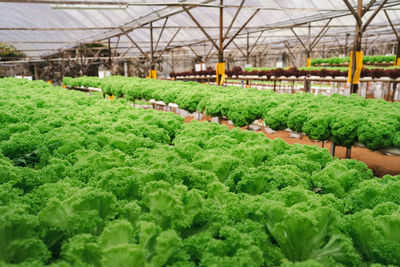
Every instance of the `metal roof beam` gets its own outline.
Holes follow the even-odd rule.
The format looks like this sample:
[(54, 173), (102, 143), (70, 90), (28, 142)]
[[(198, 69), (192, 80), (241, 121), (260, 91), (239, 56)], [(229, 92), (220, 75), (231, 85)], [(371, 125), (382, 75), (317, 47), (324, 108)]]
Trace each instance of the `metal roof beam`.
[(121, 30), (128, 38), (136, 47), (146, 58), (146, 59), (150, 61), (149, 57), (148, 56), (141, 48), (129, 35), (125, 30), (121, 28)]
[(389, 23), (392, 29), (394, 34), (395, 34), (397, 40), (400, 42), (400, 38), (398, 33), (394, 26), (394, 25), (387, 12), (387, 10), (384, 10), (385, 15), (388, 20)]
[(210, 36), (207, 32), (195, 18), (186, 7), (183, 7), (183, 9), (186, 13), (192, 20), (203, 33), (212, 44), (219, 50), (219, 48), (215, 42)]
[(224, 51), (229, 45), (241, 32), (246, 26), (254, 17), (259, 11), (259, 9), (257, 9), (248, 19), (242, 26), (231, 38), (224, 46), (223, 49)]
[(242, 8), (245, 1), (246, 0), (242, 0), (240, 5), (231, 21), (231, 22), (223, 38), (224, 41), (227, 37), (233, 25), (236, 20), (236, 19)]

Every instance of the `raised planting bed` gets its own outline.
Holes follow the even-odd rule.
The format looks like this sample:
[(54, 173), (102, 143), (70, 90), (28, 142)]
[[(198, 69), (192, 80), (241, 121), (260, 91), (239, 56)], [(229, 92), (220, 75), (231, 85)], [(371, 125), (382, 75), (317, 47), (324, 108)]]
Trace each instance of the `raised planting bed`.
[[(82, 93), (57, 87), (41, 82), (20, 81), (13, 79), (0, 79), (0, 95), (1, 101), (0, 178), (0, 224), (1, 242), (0, 261), (2, 266), (226, 266), (337, 266), (400, 265), (398, 243), (400, 200), (398, 196), (400, 176), (387, 175), (378, 178), (365, 163), (355, 160), (342, 160), (331, 156), (328, 151), (317, 146), (290, 144), (278, 138), (268, 138), (263, 134), (206, 122), (191, 121), (171, 113), (130, 108), (130, 101), (135, 93), (137, 98), (179, 104), (179, 108), (194, 112), (188, 96), (168, 88), (168, 82), (152, 98), (130, 90), (123, 100), (118, 93), (113, 101), (105, 101), (98, 96), (85, 97)], [(137, 84), (133, 87), (149, 95), (149, 88)], [(113, 88), (116, 93), (126, 89), (122, 87)], [(195, 98), (205, 99), (191, 91)], [(262, 124), (251, 119), (251, 124)]]
[(194, 112), (200, 112), (212, 117), (225, 118), (232, 121), (235, 126), (242, 127), (251, 124), (256, 120), (262, 118), (267, 126), (275, 130), (290, 128), (306, 133), (311, 139), (326, 140), (332, 137), (338, 145), (352, 144), (358, 140), (363, 143), (371, 150), (376, 150), (393, 146), (400, 147), (400, 133), (395, 130), (400, 128), (400, 107), (395, 103), (390, 103), (382, 101), (369, 100), (353, 95), (349, 97), (337, 95), (329, 96), (316, 96), (309, 94), (282, 95), (267, 91), (252, 89), (245, 90), (235, 87), (217, 87), (192, 83), (149, 80), (135, 78), (111, 77), (104, 80), (104, 94), (113, 94), (114, 90), (121, 95), (125, 95), (127, 100), (148, 99), (152, 101), (154, 106), (164, 106), (168, 103), (178, 104), (180, 111), (185, 117)]

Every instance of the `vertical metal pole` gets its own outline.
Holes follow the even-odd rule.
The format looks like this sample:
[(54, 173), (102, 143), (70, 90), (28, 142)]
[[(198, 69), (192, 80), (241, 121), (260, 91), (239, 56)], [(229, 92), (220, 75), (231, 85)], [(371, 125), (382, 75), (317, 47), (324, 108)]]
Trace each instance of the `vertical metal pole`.
[(400, 56), (400, 40), (397, 45), (396, 56), (395, 62), (395, 66), (397, 66), (399, 64)]
[(346, 147), (346, 159), (351, 159), (351, 147), (349, 148)]
[[(397, 47), (395, 63), (394, 65), (397, 66), (399, 65), (400, 57), (400, 42), (399, 40)], [(394, 102), (396, 90), (397, 90), (398, 84), (399, 83), (395, 82), (393, 84), (393, 90), (392, 99), (391, 97), (392, 102)]]
[(348, 39), (350, 35), (348, 32), (346, 35), (345, 42), (344, 51), (344, 55), (347, 56), (348, 50)]
[[(247, 32), (247, 36), (246, 51), (246, 65), (250, 64), (249, 63), (250, 50), (249, 41), (249, 32)], [(250, 83), (248, 79), (247, 79), (245, 83), (246, 83), (246, 88), (249, 88), (250, 87)]]
[(124, 63), (124, 76), (127, 77), (128, 77), (128, 66), (126, 60)]
[(154, 68), (154, 48), (153, 44), (154, 46), (153, 35), (153, 25), (151, 21), (150, 23), (150, 34), (151, 50), (151, 70), (155, 69)]
[(335, 156), (335, 150), (336, 146), (332, 141), (331, 146), (330, 154), (333, 156)]
[(389, 82), (384, 84), (387, 84), (387, 93), (386, 100), (389, 101), (390, 99), (391, 84), (391, 82)]
[(61, 69), (61, 84), (65, 75), (65, 63), (64, 58), (64, 54), (62, 51), (61, 56), (62, 54)]
[(219, 10), (220, 19), (219, 28), (219, 57), (218, 59), (221, 64), (224, 60), (223, 49), (223, 14), (223, 0), (220, 0), (220, 6), (221, 6)]
[(206, 63), (206, 58), (207, 54), (206, 49), (206, 42), (204, 42), (203, 45), (203, 50), (204, 50), (202, 59), (203, 63)]
[(247, 36), (246, 51), (246, 64), (249, 64), (249, 32), (247, 32)]
[[(353, 54), (352, 58), (353, 61), (351, 73), (351, 85), (350, 92), (353, 93), (357, 93), (358, 89), (358, 84), (354, 84), (354, 76), (356, 71), (357, 65), (357, 60), (356, 53), (361, 51), (361, 49), (362, 43), (361, 45), (362, 37), (361, 26), (357, 21), (356, 26), (356, 30), (354, 39)], [(363, 6), (363, 2), (362, 0), (358, 0), (357, 13), (360, 19), (362, 16)]]
[(174, 64), (175, 66), (174, 61), (174, 56), (173, 49), (171, 49), (171, 63), (172, 67), (171, 68), (172, 72), (174, 72)]
[(308, 67), (312, 66), (310, 65), (311, 61), (311, 22), (309, 22), (308, 25), (308, 35), (307, 48), (308, 46), (307, 55), (307, 62), (306, 66)]
[(80, 71), (80, 76), (83, 76), (84, 75), (83, 70), (83, 46), (81, 43), (80, 50), (80, 57), (81, 61), (80, 68), (81, 66)]
[(34, 78), (35, 80), (39, 80), (39, 76), (37, 64), (34, 64)]
[(48, 75), (48, 79), (47, 80), (52, 82), (53, 81), (53, 77), (54, 73), (52, 72), (53, 66), (53, 64), (49, 61), (47, 61), (48, 70), (47, 77)]
[(223, 77), (225, 72), (224, 60), (223, 41), (224, 43), (223, 30), (223, 0), (220, 0), (219, 17), (219, 44), (218, 55), (217, 74), (217, 85), (223, 85), (222, 82)]
[(111, 47), (110, 38), (108, 38), (108, 64), (111, 72), (112, 70), (112, 65), (111, 54), (112, 52)]
[[(311, 22), (309, 22), (308, 25), (308, 37), (307, 44), (308, 50), (306, 50), (307, 61), (306, 66), (308, 67), (312, 66), (310, 65), (311, 61)], [(304, 88), (305, 92), (309, 92), (311, 88), (310, 87), (310, 83), (307, 78), (308, 77), (305, 77), (304, 84)]]
[(293, 81), (291, 89), (291, 92), (289, 93), (293, 94), (294, 93), (295, 81)]

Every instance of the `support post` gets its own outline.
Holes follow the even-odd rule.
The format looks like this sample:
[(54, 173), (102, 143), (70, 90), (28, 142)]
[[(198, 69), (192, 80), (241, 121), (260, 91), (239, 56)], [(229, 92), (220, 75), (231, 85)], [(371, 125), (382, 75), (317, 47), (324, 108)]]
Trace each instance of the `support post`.
[(127, 77), (128, 77), (128, 66), (126, 60), (124, 63), (124, 76)]
[(310, 83), (308, 79), (307, 78), (306, 76), (304, 79), (304, 90), (305, 92), (309, 92), (310, 90)]
[(350, 35), (348, 32), (346, 35), (345, 41), (344, 52), (345, 57), (346, 56), (348, 51), (348, 39)]
[(249, 64), (249, 32), (247, 32), (246, 45), (246, 64)]
[(111, 47), (111, 42), (109, 37), (108, 40), (108, 64), (111, 72), (112, 70), (112, 63), (111, 56), (112, 52)]
[(83, 61), (83, 46), (81, 43), (80, 50), (80, 57), (81, 61), (80, 68), (80, 76), (83, 76), (84, 75), (83, 66), (84, 62)]
[(352, 51), (350, 56), (349, 77), (348, 83), (350, 83), (350, 93), (357, 93), (358, 89), (359, 79), (362, 67), (362, 57), (363, 57), (361, 49), (362, 43), (362, 36), (361, 27), (362, 25), (361, 18), (363, 10), (363, 0), (358, 0), (357, 11), (357, 15), (358, 19), (356, 25), (356, 29), (354, 39), (353, 51)]
[(395, 98), (396, 91), (397, 91), (398, 84), (399, 83), (395, 82), (393, 84), (393, 91), (391, 99), (391, 102), (394, 102)]
[(351, 159), (351, 146), (350, 148), (346, 147), (346, 154), (345, 158), (347, 159)]
[(335, 156), (335, 152), (336, 146), (332, 141), (331, 145), (330, 154), (333, 156)]
[[(307, 52), (307, 61), (306, 65), (308, 68), (311, 67), (311, 49), (309, 49), (305, 52)], [(308, 25), (308, 47), (311, 48), (311, 22), (309, 22)]]
[(172, 66), (171, 69), (173, 73), (174, 71), (174, 56), (173, 49), (171, 49), (171, 62)]
[(219, 17), (219, 37), (218, 58), (218, 62), (216, 68), (216, 81), (217, 85), (221, 86), (224, 84), (225, 78), (225, 72), (224, 51), (224, 46), (223, 41), (224, 43), (223, 28), (223, 0), (220, 0)]
[(39, 80), (39, 74), (37, 64), (34, 64), (34, 78), (35, 80)]
[(150, 22), (150, 33), (151, 57), (150, 69), (149, 76), (147, 76), (151, 79), (156, 79), (157, 77), (157, 73), (155, 68), (154, 53), (154, 48), (153, 31), (153, 24), (154, 23)]
[(64, 56), (64, 52), (62, 52), (61, 55), (62, 55), (61, 68), (61, 82), (62, 84), (65, 74), (65, 63)]
[(357, 11), (355, 11), (348, 0), (343, 0), (346, 5), (355, 18), (356, 20), (356, 30), (354, 38), (353, 46), (353, 50), (350, 56), (350, 63), (348, 75), (348, 83), (350, 83), (350, 93), (357, 93), (358, 91), (359, 78), (361, 73), (363, 60), (363, 53), (361, 50), (362, 40), (362, 36), (368, 26), (372, 21), (378, 13), (384, 6), (388, 0), (382, 0), (379, 6), (368, 19), (364, 24), (361, 19), (374, 4), (376, 0), (370, 0), (370, 1), (365, 9), (363, 9), (363, 0), (358, 0), (357, 5)]
[[(247, 32), (246, 50), (246, 65), (249, 64), (249, 58), (250, 54), (249, 49), (249, 32)], [(246, 79), (245, 84), (246, 84), (246, 88), (249, 88), (250, 87), (250, 83), (248, 79)]]

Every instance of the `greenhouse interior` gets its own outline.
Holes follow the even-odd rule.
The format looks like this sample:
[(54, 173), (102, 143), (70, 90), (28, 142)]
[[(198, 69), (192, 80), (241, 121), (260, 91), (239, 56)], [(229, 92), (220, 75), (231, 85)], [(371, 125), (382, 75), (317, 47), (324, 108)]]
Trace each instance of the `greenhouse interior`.
[(107, 267), (326, 267), (346, 266), (369, 267), (400, 266), (400, 0), (52, 0), (0, 0), (0, 266)]

